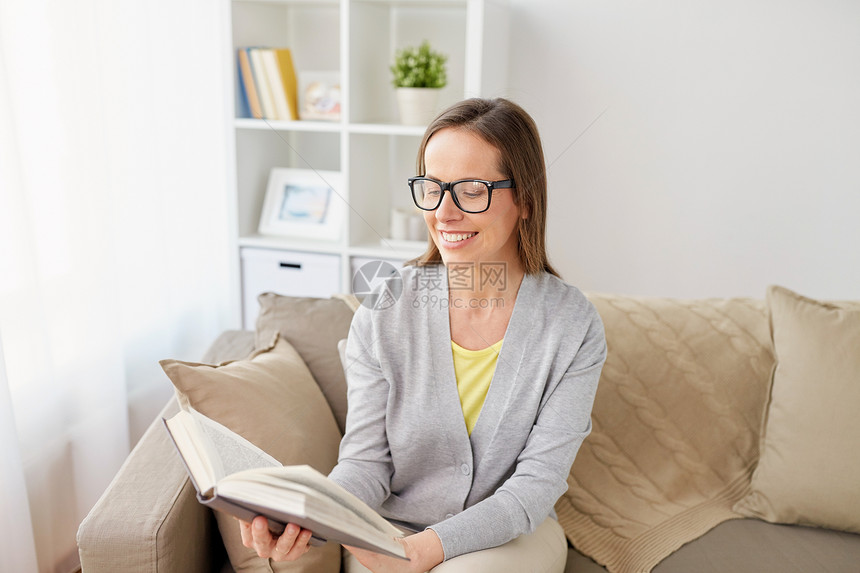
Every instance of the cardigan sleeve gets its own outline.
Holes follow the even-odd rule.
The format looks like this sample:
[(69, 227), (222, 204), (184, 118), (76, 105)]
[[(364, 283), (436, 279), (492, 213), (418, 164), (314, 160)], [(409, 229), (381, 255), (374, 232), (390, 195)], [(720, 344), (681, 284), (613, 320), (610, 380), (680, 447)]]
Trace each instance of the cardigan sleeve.
[[(606, 346), (602, 323), (595, 310), (593, 319), (580, 348), (570, 365), (554, 388), (548, 388), (548, 394), (516, 464), (513, 474), (490, 496), (450, 518), (429, 527), (435, 531), (442, 542), (446, 560), (462, 554), (501, 545), (525, 533), (533, 532), (550, 514), (556, 501), (567, 489), (567, 478), (578, 449), (591, 430), (590, 415), (602, 366), (606, 357)], [(520, 375), (527, 376), (528, 368), (523, 368)]]
[(348, 382), (348, 409), (345, 432), (340, 447), (338, 463), (329, 474), (330, 478), (377, 511), (390, 493), (390, 483), (393, 469), (387, 437), (385, 421), (390, 385), (383, 375), (372, 345), (368, 340), (370, 332), (370, 318), (368, 309), (360, 307), (357, 311), (352, 323), (347, 341), (344, 366)]

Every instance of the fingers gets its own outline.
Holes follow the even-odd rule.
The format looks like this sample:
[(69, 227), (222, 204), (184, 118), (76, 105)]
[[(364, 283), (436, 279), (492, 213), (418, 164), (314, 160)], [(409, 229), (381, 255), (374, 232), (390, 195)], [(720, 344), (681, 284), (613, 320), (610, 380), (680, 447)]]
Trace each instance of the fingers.
[(240, 530), (241, 534), (242, 542), (245, 547), (251, 548), (253, 547), (252, 542), (251, 524), (243, 520), (238, 520), (240, 525)]
[(251, 523), (240, 520), (240, 528), (243, 545), (256, 551), (261, 558), (270, 558), (276, 561), (291, 561), (299, 558), (310, 549), (309, 543), (311, 535), (310, 530), (305, 530), (294, 524), (288, 524), (281, 536), (276, 538), (269, 532), (267, 519), (258, 515)]
[(303, 529), (293, 524), (289, 524), (285, 531), (276, 542), (271, 555), (273, 559), (280, 561), (292, 561), (297, 559), (306, 553), (310, 548), (309, 542), (312, 534), (309, 530)]
[(251, 526), (252, 540), (251, 547), (256, 550), (259, 556), (263, 558), (267, 558), (271, 557), (271, 553), (276, 541), (269, 530), (266, 518), (258, 516), (253, 519)]

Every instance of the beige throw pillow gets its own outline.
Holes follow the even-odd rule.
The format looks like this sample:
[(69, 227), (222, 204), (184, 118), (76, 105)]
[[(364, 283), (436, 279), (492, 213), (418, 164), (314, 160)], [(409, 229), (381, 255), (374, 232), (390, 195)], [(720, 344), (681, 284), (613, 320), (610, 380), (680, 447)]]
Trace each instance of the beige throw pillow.
[[(163, 359), (160, 363), (175, 386), (178, 399), (183, 408), (190, 406), (241, 435), (286, 465), (308, 464), (323, 473), (328, 473), (337, 461), (340, 433), (326, 401), (304, 362), (293, 347), (275, 334), (268, 344), (245, 359), (225, 363), (217, 366)], [(271, 563), (258, 557), (255, 552), (242, 545), (238, 522), (230, 516), (216, 511), (216, 518), (233, 568), (238, 572), (263, 572), (278, 571), (305, 572), (329, 571), (335, 573), (340, 569), (340, 546), (331, 542), (314, 548), (299, 561), (291, 563)]]
[(860, 303), (825, 303), (806, 298), (782, 287), (769, 287), (767, 295), (777, 362), (760, 447), (760, 459), (752, 479), (752, 492), (735, 506), (735, 510), (747, 516), (756, 517), (772, 522), (811, 525), (860, 533), (860, 457), (856, 454), (860, 439)]
[(338, 355), (337, 342), (348, 335), (355, 308), (344, 298), (320, 298), (284, 296), (273, 293), (263, 293), (258, 298), (260, 310), (256, 325), (256, 346), (260, 347), (268, 343), (274, 334), (278, 333), (293, 345), (306, 364), (330, 406), (340, 431), (344, 432), (347, 408), (347, 393), (345, 375)]

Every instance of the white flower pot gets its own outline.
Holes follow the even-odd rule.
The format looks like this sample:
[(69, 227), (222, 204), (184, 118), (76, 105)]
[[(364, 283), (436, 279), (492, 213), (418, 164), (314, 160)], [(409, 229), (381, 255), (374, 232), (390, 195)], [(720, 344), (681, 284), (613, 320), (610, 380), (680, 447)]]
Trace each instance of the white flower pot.
[(439, 88), (405, 88), (401, 87), (396, 89), (397, 98), (400, 115), (401, 123), (405, 125), (426, 125), (436, 117)]

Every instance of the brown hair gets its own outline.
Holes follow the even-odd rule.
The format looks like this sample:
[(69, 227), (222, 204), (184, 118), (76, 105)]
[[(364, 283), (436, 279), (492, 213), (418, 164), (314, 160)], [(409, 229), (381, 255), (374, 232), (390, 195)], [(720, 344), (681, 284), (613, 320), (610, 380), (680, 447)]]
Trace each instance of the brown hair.
[[(437, 132), (446, 128), (464, 129), (479, 137), (499, 150), (501, 163), (498, 167), (506, 176), (515, 180), (516, 188), (512, 189), (514, 201), (528, 217), (519, 219), (517, 227), (519, 258), (526, 274), (534, 274), (544, 271), (559, 276), (549, 263), (545, 248), (547, 197), (547, 181), (544, 156), (538, 130), (532, 118), (518, 105), (504, 98), (487, 99), (473, 98), (454, 104), (434, 119), (426, 130), (419, 148), (417, 159), (417, 175), (425, 175), (424, 153), (430, 138)], [(431, 237), (426, 252), (409, 264), (425, 265), (441, 262), (441, 255)]]

